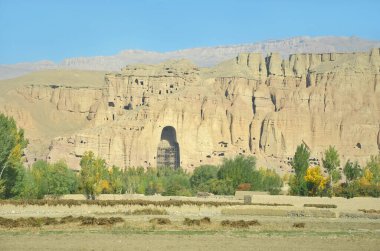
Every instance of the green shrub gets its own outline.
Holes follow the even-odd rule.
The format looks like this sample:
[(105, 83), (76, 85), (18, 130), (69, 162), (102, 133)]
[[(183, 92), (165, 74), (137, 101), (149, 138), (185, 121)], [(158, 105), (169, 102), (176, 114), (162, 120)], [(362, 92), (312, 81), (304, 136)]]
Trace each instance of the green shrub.
[(256, 158), (249, 156), (238, 156), (233, 159), (224, 159), (222, 164), (218, 172), (218, 178), (222, 180), (227, 180), (227, 179), (231, 180), (234, 189), (236, 189), (240, 184), (245, 183), (252, 183), (253, 178), (256, 165)]
[(185, 174), (178, 173), (173, 175), (169, 176), (166, 177), (164, 182), (165, 190), (162, 194), (166, 196), (192, 196), (192, 193), (190, 185), (189, 177)]
[(210, 179), (206, 184), (206, 185), (209, 189), (209, 193), (210, 192), (217, 195), (233, 195), (235, 192), (232, 181), (229, 179)]
[(252, 190), (259, 191), (268, 191), (270, 194), (275, 195), (280, 193), (281, 191), (281, 187), (283, 186), (283, 182), (279, 174), (278, 174), (273, 170), (260, 168), (260, 170), (259, 171), (255, 171), (255, 174), (252, 180)]
[(210, 192), (207, 189), (204, 185), (206, 183), (210, 180), (213, 179), (217, 178), (218, 168), (218, 167), (210, 165), (205, 165), (195, 168), (195, 169), (190, 179), (190, 184), (194, 191)]
[(46, 195), (59, 196), (65, 194), (73, 193), (77, 191), (78, 184), (78, 180), (74, 172), (70, 170), (66, 164), (62, 161), (52, 164), (50, 164), (45, 161), (39, 160), (33, 164), (30, 170), (22, 169), (19, 170), (18, 175), (14, 189), (20, 198), (27, 199), (42, 199)]

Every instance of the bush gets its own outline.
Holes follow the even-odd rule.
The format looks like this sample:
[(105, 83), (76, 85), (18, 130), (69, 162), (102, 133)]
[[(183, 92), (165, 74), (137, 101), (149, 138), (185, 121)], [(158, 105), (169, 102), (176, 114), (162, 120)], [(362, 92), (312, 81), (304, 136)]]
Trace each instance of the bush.
[(271, 188), (269, 188), (268, 191), (270, 195), (279, 195), (281, 192), (281, 188), (275, 187)]
[(369, 162), (367, 162), (366, 169), (371, 173), (371, 177), (370, 181), (372, 185), (379, 186), (380, 186), (380, 154), (376, 156), (371, 156)]
[(235, 192), (232, 181), (229, 179), (210, 179), (206, 184), (206, 185), (211, 193), (218, 195), (233, 195)]
[(359, 188), (359, 192), (358, 192), (360, 196), (367, 196), (376, 197), (376, 198), (380, 197), (380, 185), (371, 184), (369, 185), (361, 185)]
[(166, 177), (164, 182), (165, 190), (162, 195), (169, 196), (192, 196), (192, 192), (190, 188), (190, 184), (189, 177), (185, 174), (178, 173), (173, 175), (169, 176)]
[(218, 168), (218, 167), (210, 165), (204, 165), (196, 168), (195, 169), (190, 179), (190, 183), (192, 188), (196, 191), (200, 191), (205, 192), (208, 192), (206, 191), (199, 190), (199, 189), (201, 185), (207, 183), (210, 179), (214, 179), (217, 178)]
[(260, 170), (259, 171), (255, 171), (256, 174), (255, 174), (253, 179), (252, 190), (261, 191), (268, 191), (271, 195), (279, 194), (283, 185), (283, 182), (280, 176), (273, 170), (260, 168)]
[(50, 164), (45, 161), (39, 160), (33, 164), (30, 170), (22, 169), (19, 170), (18, 175), (14, 189), (17, 193), (19, 198), (28, 199), (42, 199), (46, 195), (59, 196), (65, 194), (77, 192), (78, 182), (77, 178), (74, 172), (70, 170), (66, 164), (62, 161), (52, 164)]
[(345, 165), (343, 172), (345, 174), (346, 178), (346, 183), (349, 183), (354, 181), (358, 179), (362, 176), (362, 170), (360, 166), (357, 161), (354, 163), (348, 160)]
[(233, 159), (224, 159), (222, 164), (218, 172), (218, 178), (223, 180), (227, 180), (227, 179), (231, 180), (233, 188), (236, 189), (239, 184), (246, 183), (252, 183), (253, 178), (256, 165), (256, 160), (254, 157), (238, 156)]
[(219, 170), (214, 166), (201, 166), (196, 168), (190, 180), (193, 190), (198, 191), (211, 193), (219, 195), (230, 195), (234, 194), (235, 190), (248, 191), (252, 190), (257, 191), (267, 191), (271, 194), (278, 194), (280, 193), (283, 182), (280, 176), (273, 170), (265, 169), (255, 170), (256, 159), (252, 157), (238, 156), (233, 159), (224, 159), (223, 163)]

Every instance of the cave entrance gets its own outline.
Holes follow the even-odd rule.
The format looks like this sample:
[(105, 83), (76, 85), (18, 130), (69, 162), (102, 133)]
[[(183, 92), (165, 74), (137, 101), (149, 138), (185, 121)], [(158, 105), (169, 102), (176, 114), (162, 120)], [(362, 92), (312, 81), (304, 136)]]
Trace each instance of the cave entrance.
[(176, 132), (174, 127), (170, 126), (165, 126), (167, 127), (164, 127), (161, 134), (161, 138), (157, 151), (157, 167), (170, 167), (174, 169), (175, 169), (179, 168), (180, 164), (180, 156), (179, 145), (176, 138)]

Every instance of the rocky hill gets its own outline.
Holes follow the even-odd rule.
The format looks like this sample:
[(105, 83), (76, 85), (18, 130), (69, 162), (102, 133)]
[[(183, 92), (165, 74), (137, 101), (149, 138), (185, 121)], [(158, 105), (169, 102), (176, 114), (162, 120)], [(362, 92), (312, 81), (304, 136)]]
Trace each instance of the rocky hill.
[[(63, 72), (60, 77), (39, 83), (24, 80), (12, 85), (5, 81), (1, 81), (0, 110), (14, 116), (32, 140), (27, 155), (29, 164), (39, 157), (51, 161), (66, 159), (72, 168), (79, 168), (79, 160), (85, 151), (91, 150), (106, 160), (109, 165), (116, 165), (120, 167), (169, 165), (175, 167), (181, 166), (189, 170), (203, 164), (218, 164), (225, 157), (240, 155), (252, 155), (257, 157), (260, 165), (286, 172), (290, 171), (289, 164), (297, 146), (303, 142), (312, 152), (311, 164), (318, 165), (324, 150), (330, 145), (336, 146), (343, 160), (352, 159), (363, 163), (373, 154), (378, 154), (380, 150), (380, 48), (367, 52), (345, 53), (296, 53), (283, 60), (281, 54), (243, 53), (214, 67), (201, 68), (186, 60), (171, 60), (155, 65), (138, 64), (125, 67), (120, 72), (106, 74), (102, 85), (103, 73), (94, 73), (93, 81), (85, 81), (86, 77), (92, 76), (91, 72)], [(53, 139), (50, 145), (37, 151), (42, 139)]]
[(28, 63), (23, 63), (11, 65), (0, 65), (0, 79), (12, 78), (30, 72), (49, 69), (72, 69), (89, 70), (112, 71), (118, 71), (126, 65), (135, 63), (154, 64), (173, 59), (189, 59), (198, 66), (203, 67), (210, 67), (234, 57), (240, 53), (246, 53), (259, 52), (265, 54), (272, 52), (279, 52), (283, 58), (287, 58), (290, 54), (299, 53), (319, 53), (367, 51), (373, 48), (380, 47), (380, 41), (371, 41), (355, 37), (338, 37), (334, 36), (316, 37), (310, 37), (304, 36), (280, 40), (271, 40), (250, 44), (220, 46), (214, 47), (196, 48), (160, 53), (160, 52), (137, 50), (125, 50), (115, 55), (107, 56), (85, 57), (79, 57), (64, 59), (62, 62), (56, 63), (49, 61), (44, 61)]

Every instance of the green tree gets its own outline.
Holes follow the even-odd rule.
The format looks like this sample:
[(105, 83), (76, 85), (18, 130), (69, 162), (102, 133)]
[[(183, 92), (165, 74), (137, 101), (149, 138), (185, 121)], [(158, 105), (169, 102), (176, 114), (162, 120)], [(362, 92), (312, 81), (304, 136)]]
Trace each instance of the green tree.
[(123, 179), (123, 172), (119, 167), (113, 166), (111, 170), (109, 172), (109, 180), (112, 193), (119, 194), (121, 194), (125, 192), (126, 190), (125, 185)]
[(256, 158), (249, 156), (238, 156), (233, 159), (224, 159), (222, 164), (218, 172), (218, 179), (230, 179), (235, 190), (241, 183), (252, 183), (255, 171), (256, 165)]
[(47, 174), (46, 173), (47, 181), (47, 194), (57, 196), (66, 194), (73, 193), (77, 191), (78, 185), (78, 181), (76, 175), (73, 171), (68, 168), (67, 164), (63, 161), (59, 161), (56, 163), (48, 165)]
[(232, 180), (230, 179), (209, 179), (205, 184), (205, 188), (206, 186), (208, 190), (206, 191), (217, 195), (233, 195), (235, 191)]
[(141, 171), (135, 168), (129, 168), (124, 172), (124, 176), (123, 183), (124, 183), (126, 188), (126, 192), (130, 194), (139, 193), (144, 193), (146, 189), (141, 186), (143, 179), (144, 170), (142, 168), (142, 174)]
[(108, 179), (108, 172), (106, 166), (105, 160), (98, 158), (100, 157), (95, 158), (94, 153), (90, 151), (91, 152), (85, 152), (80, 162), (81, 169), (80, 174), (80, 178), (83, 191), (86, 194), (87, 198), (95, 199), (95, 196), (100, 194), (101, 192), (105, 192), (110, 190)]
[(48, 171), (49, 167), (47, 162), (42, 160), (39, 160), (34, 163), (31, 168), (30, 173), (37, 191), (36, 198), (38, 199), (42, 199), (44, 195), (48, 194)]
[(57, 196), (61, 195), (75, 192), (77, 189), (77, 178), (74, 172), (70, 170), (67, 166), (65, 162), (61, 161), (53, 164), (50, 164), (45, 161), (40, 160), (35, 162), (32, 166), (30, 170), (22, 169), (19, 170), (14, 189), (15, 193), (18, 194), (18, 197), (26, 199), (42, 199), (46, 195), (50, 195)]
[(190, 179), (190, 182), (193, 189), (196, 190), (201, 191), (199, 189), (201, 185), (207, 183), (210, 179), (214, 179), (217, 178), (218, 168), (218, 167), (211, 165), (203, 165), (196, 168), (195, 169)]
[(8, 117), (0, 113), (0, 193), (0, 197), (5, 198), (11, 197), (15, 195), (12, 189), (15, 184), (16, 179), (18, 171), (22, 172), (22, 156), (23, 150), (26, 146), (28, 142), (24, 137), (24, 132), (22, 129), (18, 129), (15, 122), (13, 118)]
[(280, 176), (274, 170), (266, 169), (261, 168), (258, 172), (260, 177), (262, 186), (261, 189), (257, 189), (257, 190), (262, 191), (267, 191), (271, 194), (276, 195), (274, 194), (279, 194), (283, 185), (283, 182)]
[(348, 184), (354, 181), (359, 179), (362, 175), (362, 170), (360, 166), (357, 161), (354, 163), (349, 160), (348, 160), (345, 165), (343, 172), (345, 174), (346, 178), (346, 183)]
[(369, 162), (368, 161), (366, 167), (372, 174), (372, 178), (371, 183), (377, 186), (379, 186), (380, 184), (380, 154), (376, 156), (371, 156)]
[(336, 169), (340, 166), (340, 162), (339, 155), (335, 147), (329, 146), (329, 148), (325, 151), (324, 156), (322, 160), (323, 166), (327, 171), (329, 173), (330, 179), (330, 184), (331, 194), (333, 194), (333, 183), (339, 180), (341, 176), (340, 175), (339, 171)]
[(158, 173), (157, 169), (149, 168), (148, 168), (145, 173), (145, 195), (153, 195), (158, 193), (160, 194), (164, 192), (164, 184), (163, 177), (159, 176)]
[(177, 174), (171, 175), (166, 177), (165, 182), (165, 192), (163, 192), (163, 195), (168, 196), (190, 196), (192, 195), (189, 178), (188, 176), (184, 174), (179, 173)]
[(306, 196), (308, 195), (308, 191), (306, 181), (305, 182), (304, 177), (306, 174), (307, 169), (309, 166), (309, 161), (310, 153), (304, 144), (300, 144), (297, 148), (291, 164), (295, 172), (295, 177), (290, 180), (289, 185), (290, 183), (291, 194), (297, 195)]
[(27, 199), (36, 199), (38, 198), (40, 193), (40, 189), (38, 185), (36, 183), (31, 171), (27, 170), (23, 168), (20, 168), (17, 173), (15, 184), (13, 188), (13, 192), (15, 193), (18, 198)]

